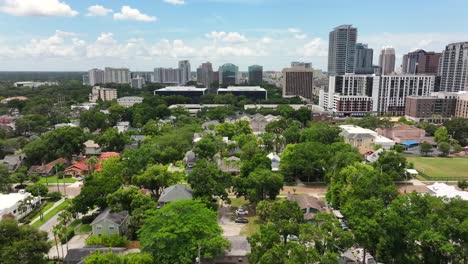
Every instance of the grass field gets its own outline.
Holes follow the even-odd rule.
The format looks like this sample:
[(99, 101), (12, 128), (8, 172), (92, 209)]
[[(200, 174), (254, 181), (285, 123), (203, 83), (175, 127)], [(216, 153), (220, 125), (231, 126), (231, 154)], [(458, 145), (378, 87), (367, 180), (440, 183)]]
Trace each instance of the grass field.
[(44, 216), (42, 220), (39, 220), (35, 222), (32, 226), (38, 228), (43, 224), (46, 222), (55, 215), (68, 206), (71, 201), (72, 200), (66, 200), (60, 204), (56, 207), (46, 214)]
[(92, 226), (91, 228), (90, 224), (82, 224), (76, 231), (77, 235), (78, 234), (90, 233), (92, 230)]
[(242, 229), (240, 233), (240, 235), (246, 236), (250, 236), (254, 234), (259, 230), (260, 224), (258, 217), (259, 216), (255, 216), (251, 217), (247, 217), (247, 218), (249, 221)]
[(407, 157), (408, 162), (414, 163), (415, 169), (419, 171), (422, 175), (422, 176), (428, 180), (453, 180), (468, 179), (468, 158), (454, 158), (432, 157)]
[[(48, 183), (51, 184), (57, 183), (57, 178), (56, 176), (48, 176), (50, 177), (41, 177), (38, 183), (45, 184), (46, 184), (46, 178)], [(63, 183), (65, 180), (65, 183), (73, 183), (77, 181), (77, 179), (73, 178), (64, 178), (66, 179), (60, 178), (58, 181), (59, 183)]]

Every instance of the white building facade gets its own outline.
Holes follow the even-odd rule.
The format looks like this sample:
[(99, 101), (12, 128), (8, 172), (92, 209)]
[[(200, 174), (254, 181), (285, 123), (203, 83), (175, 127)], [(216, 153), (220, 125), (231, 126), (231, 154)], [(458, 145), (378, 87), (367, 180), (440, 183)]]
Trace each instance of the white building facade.
[(94, 86), (97, 84), (103, 84), (105, 81), (104, 75), (104, 70), (98, 69), (92, 69), (88, 71), (88, 85), (93, 86)]
[(13, 215), (16, 219), (20, 219), (28, 214), (35, 206), (41, 202), (40, 197), (35, 197), (21, 189), (19, 193), (0, 194), (0, 218), (6, 215)]
[(91, 103), (95, 103), (100, 99), (104, 101), (110, 101), (116, 99), (117, 99), (117, 90), (115, 89), (107, 88), (103, 88), (99, 86), (95, 86), (92, 88), (92, 92), (89, 95), (89, 100)]
[(136, 104), (141, 103), (143, 102), (144, 98), (135, 96), (125, 96), (127, 97), (122, 97), (117, 99), (117, 103), (122, 106), (127, 107), (131, 107)]
[(127, 68), (116, 68), (106, 67), (104, 71), (104, 82), (107, 83), (128, 84), (130, 83), (130, 70)]

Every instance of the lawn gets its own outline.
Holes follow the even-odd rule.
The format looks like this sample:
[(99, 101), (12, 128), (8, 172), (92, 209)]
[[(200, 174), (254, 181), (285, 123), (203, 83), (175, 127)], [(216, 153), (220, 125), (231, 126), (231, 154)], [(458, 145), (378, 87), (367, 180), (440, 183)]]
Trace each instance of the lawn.
[(428, 180), (459, 180), (463, 178), (468, 179), (468, 158), (455, 158), (433, 157), (407, 157), (408, 162), (414, 163), (415, 169), (419, 171), (422, 175), (422, 176)]
[(90, 233), (92, 230), (92, 226), (91, 228), (90, 224), (82, 224), (81, 227), (80, 225), (76, 231), (77, 235), (78, 234)]
[(32, 226), (38, 228), (43, 224), (47, 222), (48, 220), (61, 211), (68, 206), (68, 204), (72, 201), (70, 200), (66, 200), (59, 205), (46, 214), (44, 216), (42, 220), (39, 220), (35, 222)]
[(249, 223), (245, 224), (240, 233), (240, 235), (245, 236), (250, 236), (257, 232), (259, 228), (260, 222), (257, 215), (252, 217), (246, 217), (249, 221)]
[(242, 197), (240, 198), (234, 198), (230, 199), (231, 201), (231, 206), (233, 207), (240, 208), (242, 206), (247, 204), (248, 202)]
[[(57, 177), (55, 176), (48, 176), (48, 177), (41, 177), (38, 183), (45, 184), (46, 184), (46, 178), (47, 178), (47, 183), (51, 184), (56, 183), (57, 183)], [(58, 182), (61, 183), (73, 183), (77, 181), (77, 179), (73, 178), (67, 178), (67, 176), (64, 180), (63, 178), (58, 179)]]

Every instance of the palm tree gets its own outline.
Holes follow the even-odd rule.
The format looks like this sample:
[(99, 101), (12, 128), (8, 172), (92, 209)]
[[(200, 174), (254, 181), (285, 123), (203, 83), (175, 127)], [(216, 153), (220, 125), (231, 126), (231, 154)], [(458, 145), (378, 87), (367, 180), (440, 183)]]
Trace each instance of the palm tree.
[(95, 166), (99, 161), (97, 157), (93, 156), (91, 157), (87, 160), (85, 161), (86, 165), (88, 165), (88, 174), (92, 174), (94, 170)]
[(68, 225), (71, 221), (73, 217), (72, 213), (68, 209), (63, 210), (58, 216), (58, 221), (61, 222), (62, 228), (61, 226), (62, 235), (65, 235), (65, 238), (67, 242), (66, 244), (67, 254), (68, 252), (68, 229), (67, 227)]
[[(61, 231), (59, 227), (59, 225), (55, 225), (57, 226), (54, 226), (53, 231), (55, 243), (56, 248), (57, 252), (58, 259), (60, 259), (60, 254), (58, 244), (58, 237)], [(63, 246), (62, 248), (62, 258), (63, 256)]]

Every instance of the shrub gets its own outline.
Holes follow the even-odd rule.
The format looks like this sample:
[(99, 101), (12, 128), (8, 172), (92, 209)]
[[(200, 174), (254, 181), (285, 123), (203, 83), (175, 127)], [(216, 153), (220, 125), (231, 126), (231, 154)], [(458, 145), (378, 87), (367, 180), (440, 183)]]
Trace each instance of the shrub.
[(75, 234), (74, 229), (72, 228), (68, 228), (67, 230), (67, 234), (62, 237), (60, 241), (63, 244), (67, 243)]
[(88, 215), (84, 216), (81, 218), (82, 222), (82, 224), (89, 224), (99, 215), (95, 214), (91, 214), (93, 215)]
[(35, 183), (35, 184), (27, 186), (25, 190), (30, 193), (34, 196), (46, 196), (48, 192), (48, 187), (43, 184)]
[(46, 195), (46, 197), (47, 197), (52, 201), (57, 201), (61, 199), (62, 198), (62, 194), (59, 192), (51, 192)]
[(124, 236), (120, 236), (116, 234), (112, 234), (114, 235), (103, 235), (99, 236), (95, 235), (90, 236), (85, 242), (86, 245), (98, 245), (108, 247), (122, 247), (126, 245), (127, 243), (127, 238)]

